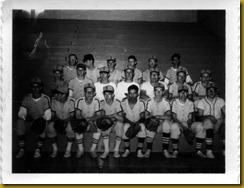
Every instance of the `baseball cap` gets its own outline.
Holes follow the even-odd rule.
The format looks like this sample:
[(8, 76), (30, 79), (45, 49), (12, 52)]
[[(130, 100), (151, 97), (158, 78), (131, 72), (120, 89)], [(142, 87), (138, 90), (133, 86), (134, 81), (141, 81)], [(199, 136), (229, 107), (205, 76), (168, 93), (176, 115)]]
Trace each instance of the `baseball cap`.
[(155, 72), (159, 73), (160, 72), (158, 68), (154, 67), (156, 68), (150, 68), (150, 74), (151, 72)]
[(92, 54), (86, 54), (85, 56), (84, 54), (83, 62), (87, 61), (88, 60), (93, 60), (94, 62), (94, 58)]
[(130, 66), (132, 65), (127, 65), (124, 70), (124, 71), (129, 70), (129, 69), (134, 71), (134, 67)]
[(217, 89), (217, 86), (215, 82), (209, 82), (206, 87), (207, 90), (211, 88)]
[(56, 87), (56, 91), (64, 94), (68, 94), (69, 93), (68, 84), (66, 82), (62, 82), (64, 83), (59, 84), (57, 88)]
[(81, 68), (85, 70), (86, 70), (86, 65), (82, 63), (78, 63), (76, 67), (76, 69), (80, 69)]
[(178, 74), (178, 73), (182, 72), (186, 74), (186, 69), (182, 67), (181, 67), (177, 69), (177, 76)]
[(109, 73), (109, 70), (107, 66), (103, 66), (105, 67), (101, 67), (99, 70), (100, 73), (103, 72)]
[(63, 66), (59, 65), (55, 65), (57, 66), (54, 66), (53, 71), (54, 72), (58, 71), (62, 73), (63, 73)]
[(155, 56), (150, 56), (148, 60), (148, 61), (152, 59), (154, 59), (157, 63), (157, 57)]
[(94, 84), (90, 83), (86, 83), (84, 86), (84, 90), (88, 88), (92, 88), (95, 92), (95, 88)]
[(165, 90), (165, 88), (164, 84), (163, 84), (159, 82), (154, 85), (154, 89), (160, 87), (158, 88), (163, 88), (161, 89)]
[(178, 88), (178, 92), (183, 91), (187, 91), (188, 93), (188, 87), (185, 85), (180, 85)]
[(112, 56), (109, 56), (107, 59), (107, 61), (114, 61), (115, 63), (116, 59), (116, 58)]
[(201, 71), (201, 75), (200, 73), (201, 77), (203, 74), (207, 74), (211, 75), (212, 74), (210, 70), (208, 69), (204, 69), (202, 70)]
[(38, 84), (42, 84), (42, 81), (39, 77), (35, 77), (31, 79), (31, 84), (35, 84), (34, 83)]
[(103, 92), (109, 91), (110, 92), (114, 92), (114, 90), (113, 86), (109, 85), (103, 87)]

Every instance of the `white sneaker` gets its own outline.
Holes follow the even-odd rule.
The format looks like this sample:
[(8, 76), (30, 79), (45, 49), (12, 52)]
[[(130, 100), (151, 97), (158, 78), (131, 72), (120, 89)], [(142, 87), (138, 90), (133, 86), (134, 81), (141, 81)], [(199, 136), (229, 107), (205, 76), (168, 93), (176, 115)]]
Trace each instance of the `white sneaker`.
[(90, 155), (92, 158), (97, 158), (97, 156), (96, 151), (92, 151), (91, 150)]
[(172, 155), (172, 158), (177, 158), (178, 154), (178, 152), (179, 151), (175, 150)]
[(113, 154), (114, 158), (119, 158), (120, 156), (119, 151), (114, 151), (114, 156)]
[(169, 154), (168, 150), (164, 150), (163, 153), (165, 158), (170, 158), (173, 157)]
[(53, 150), (53, 151), (50, 156), (50, 157), (55, 158), (56, 158), (58, 154), (58, 150)]
[(71, 151), (70, 150), (66, 150), (65, 155), (64, 153), (64, 158), (68, 158), (71, 157)]
[(207, 150), (206, 154), (207, 158), (209, 158), (214, 159), (215, 157), (212, 151), (213, 150)]
[(40, 149), (36, 149), (34, 154), (34, 158), (40, 158), (41, 156)]
[(127, 157), (129, 157), (127, 156), (131, 153), (130, 152), (127, 148), (124, 153), (123, 152), (122, 157), (125, 157), (123, 158)]
[(149, 149), (145, 152), (144, 156), (145, 158), (149, 158), (150, 156), (151, 150)]
[(24, 149), (20, 149), (20, 150), (16, 156), (16, 158), (22, 158), (23, 157), (25, 153)]
[(109, 153), (110, 152), (105, 151), (104, 152), (100, 157), (100, 158), (104, 159), (108, 157)]
[(76, 156), (74, 157), (79, 158), (84, 155), (84, 150), (77, 150)]
[(197, 150), (196, 156), (200, 157), (201, 158), (206, 158), (207, 156), (206, 155), (202, 153), (203, 152), (199, 150), (198, 152)]
[(142, 154), (142, 150), (141, 149), (137, 151), (137, 157), (139, 158), (143, 158), (145, 156)]

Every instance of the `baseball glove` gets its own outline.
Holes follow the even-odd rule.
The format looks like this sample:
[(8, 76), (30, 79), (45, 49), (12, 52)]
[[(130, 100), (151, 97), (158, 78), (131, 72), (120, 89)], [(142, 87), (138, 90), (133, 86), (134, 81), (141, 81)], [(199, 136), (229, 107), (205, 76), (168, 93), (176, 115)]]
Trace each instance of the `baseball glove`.
[(34, 120), (32, 116), (29, 114), (27, 115), (26, 116), (26, 121), (28, 122), (32, 122)]
[(38, 135), (43, 133), (45, 129), (46, 125), (46, 120), (42, 117), (35, 119), (31, 127), (31, 130), (37, 134), (38, 134)]
[(135, 137), (138, 133), (139, 131), (140, 133), (141, 128), (139, 124), (137, 123), (133, 124), (131, 124), (131, 125), (128, 129), (125, 134), (127, 138), (128, 137), (130, 139)]
[(193, 145), (193, 141), (195, 137), (195, 136), (194, 132), (189, 129), (190, 128), (185, 128), (183, 131), (183, 133), (188, 144)]
[(88, 121), (87, 123), (86, 119), (73, 119), (71, 122), (71, 126), (73, 131), (79, 134), (84, 133), (86, 130), (88, 125)]
[(100, 130), (105, 131), (109, 129), (111, 126), (112, 128), (113, 122), (111, 119), (112, 118), (107, 117), (103, 117), (96, 120), (96, 122), (97, 126)]
[(159, 120), (154, 116), (150, 117), (145, 120), (145, 125), (147, 130), (155, 132), (157, 129), (159, 125)]
[(65, 135), (66, 133), (66, 129), (68, 124), (61, 120), (57, 120), (54, 125), (55, 130), (59, 133)]

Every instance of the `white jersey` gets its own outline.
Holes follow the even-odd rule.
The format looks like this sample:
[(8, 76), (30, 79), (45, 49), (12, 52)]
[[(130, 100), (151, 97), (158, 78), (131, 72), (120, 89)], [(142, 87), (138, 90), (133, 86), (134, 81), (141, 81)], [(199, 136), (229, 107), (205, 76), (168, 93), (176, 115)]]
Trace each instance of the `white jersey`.
[(140, 87), (138, 83), (134, 82), (126, 83), (128, 82), (123, 81), (121, 82), (119, 82), (117, 86), (117, 90), (115, 94), (115, 98), (119, 100), (120, 101), (126, 97), (125, 93), (128, 93), (128, 87), (132, 85), (136, 85), (140, 90)]
[(197, 82), (196, 82), (193, 87), (193, 92), (197, 93), (197, 94), (202, 96), (206, 96), (206, 88), (203, 86), (201, 81)]
[(222, 98), (216, 97), (213, 102), (209, 101), (206, 96), (205, 98), (201, 99), (198, 104), (197, 108), (203, 110), (203, 116), (211, 115), (215, 117), (216, 119), (220, 119), (222, 118), (222, 114), (221, 109), (225, 106), (225, 102)]
[(115, 83), (111, 82), (105, 84), (98, 82), (94, 84), (94, 85), (96, 89), (96, 98), (100, 99), (98, 100), (103, 100), (104, 98), (103, 91), (103, 87), (106, 86), (110, 85), (111, 86), (114, 88), (114, 93), (116, 93), (116, 87)]
[(106, 115), (110, 115), (117, 114), (122, 111), (122, 109), (121, 104), (119, 100), (115, 99), (111, 105), (107, 104), (105, 100), (100, 101), (101, 109), (104, 110), (105, 114)]
[[(169, 86), (169, 94), (172, 94), (173, 97), (178, 97), (179, 96), (178, 93), (178, 89), (179, 85), (175, 82)], [(186, 83), (183, 84), (188, 87), (188, 93), (189, 95), (192, 94), (192, 90), (190, 86)]]
[(87, 104), (85, 100), (85, 97), (81, 97), (83, 98), (79, 98), (76, 102), (76, 108), (82, 112), (82, 114), (81, 114), (83, 118), (89, 118), (94, 116), (96, 112), (97, 112), (101, 110), (100, 107), (100, 103), (98, 99), (94, 98), (91, 104)]
[(187, 99), (185, 103), (181, 103), (179, 99), (176, 99), (172, 101), (172, 113), (176, 114), (177, 118), (183, 125), (187, 126), (187, 122), (189, 115), (189, 114), (194, 113), (194, 106), (193, 102)]
[[(142, 73), (143, 75), (143, 80), (146, 82), (150, 81), (150, 70), (148, 69)], [(162, 72), (160, 70), (159, 75), (160, 73), (159, 78), (160, 76), (159, 80), (164, 80), (164, 76)]]
[(109, 81), (110, 81), (116, 84), (117, 85), (122, 79), (122, 74), (119, 70), (115, 70), (111, 73), (110, 71), (109, 76)]
[(57, 117), (62, 120), (66, 119), (70, 117), (71, 113), (75, 111), (75, 99), (70, 97), (68, 97), (67, 101), (64, 102), (66, 103), (60, 103), (62, 102), (55, 100), (57, 99), (52, 100), (51, 109), (52, 111), (56, 113)]
[(146, 110), (146, 111), (150, 113), (150, 115), (154, 116), (159, 115), (164, 115), (166, 112), (171, 110), (169, 102), (164, 98), (162, 98), (162, 101), (158, 102), (153, 98), (147, 101)]
[(186, 68), (185, 68), (181, 66), (180, 65), (178, 69), (174, 69), (172, 66), (169, 70), (168, 68), (165, 78), (165, 82), (168, 84), (170, 84), (174, 83), (177, 79), (177, 70), (181, 68), (185, 69), (186, 71), (186, 82), (189, 83), (189, 82), (192, 83), (193, 83), (193, 82)]
[[(154, 93), (154, 88), (151, 84), (149, 80), (148, 82), (145, 82), (142, 84), (140, 89), (146, 91), (146, 95), (151, 98), (153, 98), (155, 96)], [(166, 91), (167, 89), (168, 91), (168, 87), (166, 83), (159, 81), (160, 84), (161, 82), (164, 86)]]
[(93, 81), (93, 83), (99, 82), (98, 81), (99, 76), (100, 78), (100, 70), (96, 67), (92, 70), (91, 70), (87, 68), (86, 71), (86, 78), (87, 78)]
[(73, 69), (68, 66), (67, 66), (63, 68), (63, 79), (67, 82), (68, 82), (73, 79), (76, 78), (77, 74), (77, 72), (76, 68), (73, 68)]
[(123, 111), (126, 115), (125, 117), (129, 120), (133, 122), (136, 122), (140, 120), (140, 114), (145, 111), (145, 106), (143, 101), (138, 99), (136, 104), (134, 106), (132, 110), (130, 107), (128, 101), (128, 99), (124, 99), (121, 103), (121, 104)]

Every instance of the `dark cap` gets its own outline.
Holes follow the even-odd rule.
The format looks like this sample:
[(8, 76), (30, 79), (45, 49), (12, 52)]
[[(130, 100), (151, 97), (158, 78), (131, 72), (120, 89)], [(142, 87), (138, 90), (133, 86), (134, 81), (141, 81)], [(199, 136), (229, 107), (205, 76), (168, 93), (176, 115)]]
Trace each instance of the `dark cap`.
[(206, 87), (207, 90), (211, 88), (217, 89), (217, 86), (215, 82), (209, 82)]
[(82, 63), (79, 63), (76, 65), (76, 69), (80, 69), (81, 68), (85, 70), (86, 70), (86, 65)]
[(56, 91), (64, 94), (68, 94), (69, 93), (68, 84), (65, 82), (64, 81), (61, 85), (60, 83), (56, 89)]
[(31, 79), (31, 84), (36, 84), (34, 83), (38, 84), (42, 84), (42, 81), (39, 77), (35, 77)]
[(150, 73), (153, 72), (155, 72), (159, 74), (160, 71), (159, 70), (156, 66), (155, 68), (150, 68)]
[(103, 92), (107, 92), (106, 91), (114, 93), (114, 89), (113, 86), (109, 85), (103, 87)]
[(187, 91), (188, 93), (188, 87), (185, 85), (180, 85), (178, 88), (178, 92), (183, 91)]
[(132, 65), (127, 65), (124, 70), (124, 71), (129, 70), (133, 70), (134, 72), (134, 67), (130, 66)]
[(94, 62), (94, 58), (92, 54), (86, 54), (85, 56), (84, 54), (83, 62), (87, 61), (88, 60), (93, 60)]
[(107, 66), (106, 66), (99, 68), (99, 72), (102, 73), (102, 72), (109, 73), (109, 70)]
[(107, 62), (110, 61), (111, 61), (115, 62), (116, 60), (116, 58), (112, 56), (110, 56), (107, 58)]
[(177, 69), (177, 75), (181, 72), (185, 73), (186, 76), (186, 69), (181, 67)]
[(201, 75), (200, 73), (201, 77), (203, 74), (209, 74), (210, 77), (212, 74), (210, 70), (208, 69), (203, 69), (202, 71), (201, 69)]
[(154, 89), (157, 88), (162, 88), (164, 92), (165, 88), (164, 84), (163, 84), (159, 82), (154, 85)]
[(86, 83), (84, 86), (84, 90), (88, 88), (92, 88), (95, 92), (95, 87), (93, 83)]
[(58, 72), (63, 73), (63, 66), (59, 65), (56, 65), (55, 67), (54, 65), (53, 72), (60, 71)]
[(151, 61), (149, 60), (154, 59), (157, 63), (157, 57), (156, 56), (152, 56), (150, 57), (149, 57), (148, 61)]

